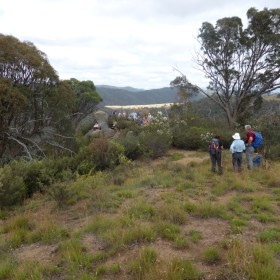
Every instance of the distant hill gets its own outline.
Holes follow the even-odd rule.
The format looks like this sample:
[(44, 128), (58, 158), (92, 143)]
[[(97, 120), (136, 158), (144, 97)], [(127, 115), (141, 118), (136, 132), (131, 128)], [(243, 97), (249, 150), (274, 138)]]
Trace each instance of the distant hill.
[[(169, 103), (178, 102), (177, 91), (176, 89), (168, 87), (157, 89), (146, 90), (138, 89), (130, 87), (117, 87), (104, 85), (95, 86), (98, 92), (103, 99), (102, 105), (106, 106), (107, 105), (117, 105), (121, 106), (130, 105), (138, 105), (136, 104), (145, 105), (150, 104)], [(197, 96), (192, 99), (200, 99), (200, 96)]]
[(97, 88), (115, 89), (119, 89), (128, 91), (132, 92), (145, 91), (144, 89), (140, 89), (131, 87), (129, 86), (123, 87), (119, 87), (108, 85), (96, 85)]

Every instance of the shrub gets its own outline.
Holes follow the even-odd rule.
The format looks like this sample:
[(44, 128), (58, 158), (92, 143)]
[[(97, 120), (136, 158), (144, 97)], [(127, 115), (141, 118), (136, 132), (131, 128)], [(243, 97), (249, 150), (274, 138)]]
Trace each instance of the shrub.
[(160, 131), (156, 132), (151, 132), (147, 131), (149, 132), (143, 132), (140, 136), (140, 142), (143, 153), (154, 159), (162, 156), (165, 155), (169, 148), (171, 143), (170, 141), (170, 137), (169, 135), (165, 133), (160, 134), (162, 133)]
[(45, 179), (46, 184), (49, 185), (57, 181), (62, 181), (71, 179), (75, 178), (75, 172), (79, 163), (81, 159), (78, 156), (74, 157), (64, 157), (56, 159), (50, 159), (43, 162), (42, 170), (41, 172), (43, 176)]
[(191, 149), (191, 150), (202, 149), (208, 149), (208, 143), (205, 143), (201, 137), (201, 135), (205, 135), (207, 133), (207, 129), (199, 127), (186, 127), (185, 124), (181, 125), (180, 125), (173, 130), (173, 146), (180, 148)]
[(22, 203), (24, 199), (26, 196), (26, 186), (25, 186), (23, 178), (14, 173), (11, 167), (7, 165), (0, 169), (0, 203), (1, 207), (7, 207)]
[(24, 182), (26, 186), (27, 195), (28, 197), (32, 197), (32, 196), (35, 192), (42, 191), (44, 185), (45, 185), (49, 184), (50, 180), (50, 179), (46, 173), (44, 173), (44, 171), (43, 166), (44, 168), (43, 162), (41, 162), (33, 161), (35, 162), (27, 163), (27, 168), (26, 172), (24, 176)]
[(48, 188), (48, 193), (50, 196), (50, 197), (54, 199), (56, 203), (58, 208), (62, 208), (66, 206), (68, 202), (71, 197), (72, 196), (70, 191), (67, 187), (67, 183), (55, 183), (55, 184)]
[(116, 127), (121, 130), (130, 128), (130, 127), (135, 123), (129, 120), (123, 119), (118, 119), (117, 122)]
[(121, 137), (118, 141), (124, 148), (124, 153), (126, 157), (132, 160), (134, 160), (138, 158), (142, 153), (140, 146), (140, 144), (139, 137), (134, 135), (131, 133), (127, 133), (125, 136)]
[(89, 151), (90, 155), (89, 159), (93, 161), (95, 165), (97, 170), (103, 170), (107, 168), (110, 168), (119, 164), (121, 160), (121, 158), (124, 158), (124, 147), (120, 144), (113, 141), (108, 141), (108, 140), (104, 135), (98, 139), (94, 139), (92, 143), (89, 146)]
[(165, 155), (171, 145), (172, 141), (172, 137), (169, 122), (167, 118), (161, 115), (163, 114), (159, 113), (148, 125), (143, 127), (143, 131), (139, 134), (141, 148), (144, 153), (152, 158), (156, 158)]

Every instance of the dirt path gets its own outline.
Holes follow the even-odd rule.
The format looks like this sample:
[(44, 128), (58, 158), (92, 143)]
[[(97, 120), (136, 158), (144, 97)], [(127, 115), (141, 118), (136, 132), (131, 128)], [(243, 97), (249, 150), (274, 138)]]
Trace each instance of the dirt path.
[[(186, 165), (192, 162), (200, 163), (208, 159), (209, 158), (207, 153), (205, 152), (201, 152), (184, 150), (174, 149), (170, 149), (167, 155), (153, 161), (152, 164), (157, 165), (162, 163), (166, 161), (167, 160), (171, 160), (175, 163)], [(177, 155), (180, 159), (177, 160), (176, 157)]]

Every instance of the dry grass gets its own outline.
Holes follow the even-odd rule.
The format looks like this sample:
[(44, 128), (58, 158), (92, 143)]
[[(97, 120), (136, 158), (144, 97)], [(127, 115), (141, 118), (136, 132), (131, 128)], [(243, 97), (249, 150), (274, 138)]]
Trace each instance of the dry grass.
[[(280, 164), (276, 162), (271, 164), (269, 170), (260, 169), (249, 172), (245, 170), (241, 175), (232, 172), (230, 155), (224, 154), (224, 176), (212, 175), (207, 154), (174, 150), (167, 156), (153, 162), (141, 161), (128, 167), (118, 168), (118, 175), (124, 178), (119, 184), (109, 173), (99, 173), (93, 176), (82, 176), (74, 182), (69, 182), (68, 188), (75, 191), (75, 197), (62, 208), (57, 208), (55, 201), (46, 195), (40, 195), (26, 201), (24, 205), (5, 213), (0, 220), (0, 279), (114, 279), (118, 280), (149, 279), (209, 279), (265, 279), (278, 280), (280, 247), (279, 240), (280, 193), (278, 189)], [(192, 160), (197, 157), (197, 161)]]

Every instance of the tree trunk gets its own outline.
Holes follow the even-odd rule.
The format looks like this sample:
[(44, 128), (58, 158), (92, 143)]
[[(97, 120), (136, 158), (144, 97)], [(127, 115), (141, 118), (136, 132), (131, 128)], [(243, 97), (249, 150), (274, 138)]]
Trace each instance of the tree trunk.
[(230, 128), (234, 128), (235, 125), (237, 120), (237, 116), (234, 112), (233, 115), (228, 108), (226, 111), (225, 109), (225, 112), (226, 114), (229, 127)]

